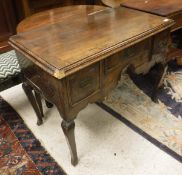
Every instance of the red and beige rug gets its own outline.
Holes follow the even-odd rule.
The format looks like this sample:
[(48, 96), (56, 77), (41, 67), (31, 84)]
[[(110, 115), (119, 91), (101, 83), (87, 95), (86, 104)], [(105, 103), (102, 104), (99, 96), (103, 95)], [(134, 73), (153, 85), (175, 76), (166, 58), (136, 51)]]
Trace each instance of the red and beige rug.
[[(65, 174), (62, 168), (70, 175), (101, 174), (146, 174), (170, 174), (181, 175), (181, 164), (151, 144), (151, 142), (178, 160), (182, 162), (182, 103), (182, 72), (181, 68), (171, 67), (170, 71), (165, 78), (165, 82), (163, 88), (158, 95), (159, 103), (153, 103), (150, 98), (153, 85), (150, 81), (152, 74), (147, 76), (137, 75), (131, 79), (126, 75), (122, 75), (117, 87), (108, 97), (101, 106), (119, 120), (117, 120), (106, 112), (102, 110), (95, 105), (89, 105), (89, 107), (81, 112), (76, 122), (76, 135), (80, 161), (78, 166), (74, 167), (70, 165), (69, 154), (67, 146), (65, 142), (64, 136), (61, 132), (59, 115), (55, 108), (49, 110), (46, 108), (46, 112), (47, 119), (42, 126), (36, 126), (36, 117), (23, 92), (21, 86), (5, 91), (2, 95), (14, 108), (14, 109), (4, 100), (0, 97), (0, 174), (5, 175), (23, 175), (51, 174), (60, 175)], [(54, 158), (54, 160), (41, 145), (34, 135), (38, 138), (45, 147)], [(122, 124), (125, 124), (141, 135), (143, 138)], [(24, 120), (24, 122), (17, 113), (18, 112)], [(27, 127), (31, 128), (33, 135)], [(150, 141), (146, 141), (143, 137)], [(59, 166), (55, 161), (59, 162)]]
[(0, 97), (0, 174), (3, 175), (39, 175), (43, 174), (48, 175), (66, 175), (62, 169), (55, 161), (46, 151), (41, 145), (40, 143), (34, 136), (17, 113), (12, 108), (9, 104)]

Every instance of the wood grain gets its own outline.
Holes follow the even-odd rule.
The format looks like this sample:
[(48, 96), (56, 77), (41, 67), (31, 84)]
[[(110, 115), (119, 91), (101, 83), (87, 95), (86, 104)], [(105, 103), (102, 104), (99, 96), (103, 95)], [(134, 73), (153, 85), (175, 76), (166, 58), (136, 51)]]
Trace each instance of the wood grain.
[[(34, 22), (38, 24), (38, 21), (43, 20), (44, 25), (31, 31), (19, 34), (10, 38), (10, 44), (15, 47), (21, 49), (21, 52), (27, 54), (32, 61), (37, 63), (45, 70), (55, 77), (60, 79), (108, 56), (119, 51), (126, 47), (130, 46), (133, 41), (138, 42), (144, 37), (149, 35), (153, 35), (162, 29), (167, 28), (173, 25), (173, 20), (166, 20), (163, 18), (149, 14), (125, 8), (112, 9), (99, 6), (77, 6), (73, 8), (71, 7), (49, 11), (45, 14), (49, 16), (48, 18), (44, 17), (44, 13), (39, 13), (39, 20), (36, 21), (36, 17)], [(68, 11), (61, 15), (63, 11)], [(49, 22), (46, 24), (47, 18)]]

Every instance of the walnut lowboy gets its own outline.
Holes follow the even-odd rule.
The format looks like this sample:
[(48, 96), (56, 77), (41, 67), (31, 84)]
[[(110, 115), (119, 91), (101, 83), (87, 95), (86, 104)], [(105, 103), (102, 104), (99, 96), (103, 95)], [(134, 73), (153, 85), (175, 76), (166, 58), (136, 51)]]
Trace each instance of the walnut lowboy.
[[(48, 101), (57, 107), (63, 120), (61, 125), (69, 146), (71, 155), (71, 163), (75, 166), (78, 162), (74, 132), (75, 124), (74, 120), (79, 112), (86, 107), (88, 103), (102, 101), (107, 94), (116, 86), (122, 71), (131, 64), (137, 73), (146, 73), (155, 63), (165, 65), (166, 52), (170, 29), (174, 22), (171, 20), (145, 13), (125, 8), (120, 8), (112, 9), (100, 6), (71, 6), (43, 12), (26, 19), (18, 27), (19, 30), (24, 32), (10, 38), (10, 43), (16, 51), (22, 68), (23, 78), (23, 88), (33, 107), (38, 117), (38, 124), (41, 124), (43, 115), (40, 97), (41, 95)], [(159, 71), (158, 83), (163, 74)], [(31, 30), (27, 30), (31, 23)]]

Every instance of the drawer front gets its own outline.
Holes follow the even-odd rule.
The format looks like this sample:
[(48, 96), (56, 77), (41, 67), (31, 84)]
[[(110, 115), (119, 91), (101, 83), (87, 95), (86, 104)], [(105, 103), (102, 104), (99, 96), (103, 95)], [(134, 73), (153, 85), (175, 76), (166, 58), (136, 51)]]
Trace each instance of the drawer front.
[(110, 56), (104, 60), (104, 67), (105, 73), (112, 71), (114, 68), (118, 67), (121, 63), (120, 64), (121, 60), (121, 56), (120, 58), (121, 54), (117, 53), (118, 54), (115, 54), (111, 56)]
[(122, 66), (123, 68), (129, 64), (133, 64), (136, 67), (140, 65), (149, 60), (151, 47), (151, 39), (148, 39), (141, 42), (129, 47), (118, 53), (111, 56), (104, 60), (104, 67), (105, 73), (107, 73), (118, 67), (120, 67)]
[(129, 64), (135, 65), (133, 66), (136, 68), (149, 61), (150, 60), (151, 48), (151, 38), (149, 39), (147, 39), (127, 49), (126, 49), (125, 53), (125, 57), (130, 59), (132, 61)]
[(68, 77), (69, 94), (71, 102), (72, 106), (73, 105), (84, 99), (93, 94), (98, 90), (100, 89), (100, 67), (99, 63), (97, 63), (82, 70)]

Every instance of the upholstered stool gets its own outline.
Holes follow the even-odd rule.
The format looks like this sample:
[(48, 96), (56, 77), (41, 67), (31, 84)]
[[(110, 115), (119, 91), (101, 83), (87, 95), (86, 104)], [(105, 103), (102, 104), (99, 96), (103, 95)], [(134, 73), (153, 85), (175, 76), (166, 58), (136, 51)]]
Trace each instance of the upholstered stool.
[(14, 50), (1, 54), (0, 55), (0, 91), (2, 91), (15, 85), (19, 84), (21, 82), (20, 73), (20, 69), (16, 55)]

